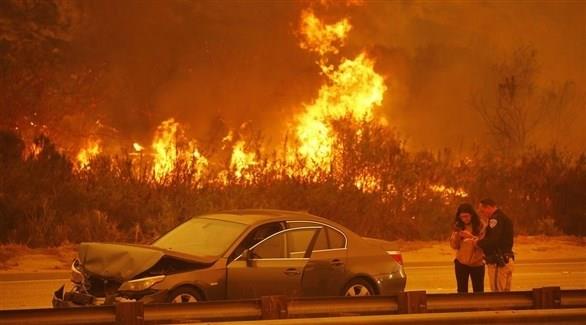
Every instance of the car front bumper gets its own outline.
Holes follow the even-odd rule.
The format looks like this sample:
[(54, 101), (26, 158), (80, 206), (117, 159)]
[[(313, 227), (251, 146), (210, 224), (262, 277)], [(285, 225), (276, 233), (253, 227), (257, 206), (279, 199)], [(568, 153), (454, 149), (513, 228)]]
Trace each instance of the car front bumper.
[(81, 292), (75, 287), (70, 291), (65, 292), (65, 287), (64, 285), (54, 292), (52, 299), (52, 304), (54, 308), (64, 308), (89, 306), (110, 305), (116, 302), (125, 301), (140, 301), (144, 303), (162, 303), (166, 302), (168, 293), (167, 290), (163, 290), (157, 291), (151, 290), (147, 292), (137, 293), (118, 293), (112, 296), (105, 298), (100, 298)]

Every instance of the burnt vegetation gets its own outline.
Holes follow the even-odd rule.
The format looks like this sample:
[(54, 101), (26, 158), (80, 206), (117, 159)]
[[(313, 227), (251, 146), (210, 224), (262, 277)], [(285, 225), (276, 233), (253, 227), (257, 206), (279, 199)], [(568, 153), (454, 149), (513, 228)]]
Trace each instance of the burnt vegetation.
[[(584, 223), (586, 215), (586, 156), (568, 154), (555, 149), (545, 150), (533, 149), (514, 156), (490, 152), (481, 152), (460, 158), (447, 150), (439, 152), (408, 152), (395, 134), (384, 128), (366, 124), (354, 124), (347, 122), (334, 127), (339, 134), (337, 155), (329, 171), (316, 171), (308, 174), (294, 173), (290, 176), (282, 170), (268, 167), (268, 159), (262, 157), (246, 171), (255, 176), (244, 180), (230, 177), (219, 183), (213, 169), (195, 179), (194, 172), (180, 164), (164, 181), (155, 179), (143, 161), (131, 156), (97, 156), (82, 170), (75, 170), (73, 160), (59, 151), (48, 137), (40, 136), (34, 142), (40, 149), (36, 155), (26, 154), (23, 140), (13, 131), (1, 131), (0, 139), (0, 242), (25, 244), (31, 246), (48, 246), (85, 241), (122, 241), (147, 243), (180, 222), (199, 214), (237, 208), (269, 208), (303, 210), (337, 221), (363, 235), (388, 239), (442, 239), (449, 231), (454, 208), (459, 202), (476, 200), (487, 195), (494, 197), (513, 219), (518, 234), (561, 234), (586, 235)], [(366, 172), (381, 181), (374, 186), (360, 189), (355, 180)], [(229, 170), (230, 166), (214, 166), (218, 170)], [(362, 137), (355, 138), (357, 128), (361, 131)]]

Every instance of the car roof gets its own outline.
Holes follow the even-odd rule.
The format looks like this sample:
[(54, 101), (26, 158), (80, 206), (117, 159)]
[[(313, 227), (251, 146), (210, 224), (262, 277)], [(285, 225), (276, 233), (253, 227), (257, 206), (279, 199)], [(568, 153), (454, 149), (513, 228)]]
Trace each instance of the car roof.
[(249, 225), (258, 224), (273, 220), (277, 221), (286, 220), (303, 220), (323, 222), (332, 223), (332, 221), (312, 215), (306, 212), (298, 211), (277, 210), (269, 209), (241, 209), (237, 210), (227, 210), (200, 216), (200, 217), (220, 220), (240, 223)]

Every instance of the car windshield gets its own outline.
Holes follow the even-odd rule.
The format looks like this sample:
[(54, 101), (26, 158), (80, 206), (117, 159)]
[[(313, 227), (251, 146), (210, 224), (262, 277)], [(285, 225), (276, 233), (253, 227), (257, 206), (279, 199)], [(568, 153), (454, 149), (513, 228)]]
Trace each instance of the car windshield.
[(198, 256), (208, 256), (217, 257), (223, 254), (245, 229), (247, 225), (234, 222), (214, 219), (202, 218), (194, 218), (175, 228), (154, 242), (153, 246)]

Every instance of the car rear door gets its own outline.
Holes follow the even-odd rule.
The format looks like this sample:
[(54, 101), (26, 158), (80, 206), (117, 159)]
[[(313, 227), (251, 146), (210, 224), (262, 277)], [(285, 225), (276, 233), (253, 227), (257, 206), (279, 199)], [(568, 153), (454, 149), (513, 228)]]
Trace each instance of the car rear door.
[(302, 278), (304, 269), (308, 262), (314, 243), (322, 227), (303, 227), (284, 230), (269, 237), (250, 248), (250, 258), (248, 262), (241, 256), (237, 258), (228, 265), (227, 276), (227, 299), (234, 299), (253, 298), (268, 295), (287, 295), (291, 296), (302, 295)]

